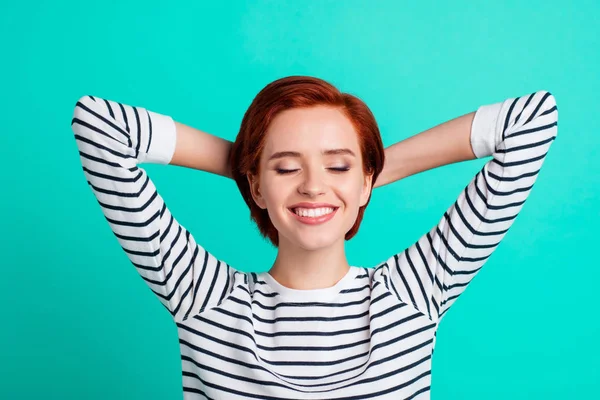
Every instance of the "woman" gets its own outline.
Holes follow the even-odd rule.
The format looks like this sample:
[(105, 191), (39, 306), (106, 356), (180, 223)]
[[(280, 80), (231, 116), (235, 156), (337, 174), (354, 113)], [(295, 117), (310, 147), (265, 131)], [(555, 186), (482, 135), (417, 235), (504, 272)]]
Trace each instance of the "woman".
[[(91, 96), (82, 97), (76, 104), (72, 124), (86, 177), (112, 229), (134, 266), (175, 320), (179, 335), (185, 399), (399, 399), (430, 398), (431, 362), (438, 323), (499, 244), (524, 204), (557, 131), (557, 111), (554, 97), (546, 90), (488, 105), (423, 132), (384, 150), (375, 119), (365, 104), (354, 96), (342, 93), (325, 81), (310, 77), (287, 77), (269, 84), (258, 94), (244, 116), (235, 144), (174, 121), (169, 116)], [(142, 168), (140, 162), (180, 165), (234, 178), (262, 234), (279, 249), (271, 271), (258, 274), (238, 271), (205, 250), (184, 227), (176, 221)], [(436, 225), (412, 246), (372, 268), (349, 266), (343, 244), (357, 232), (372, 189), (437, 166), (492, 155)]]

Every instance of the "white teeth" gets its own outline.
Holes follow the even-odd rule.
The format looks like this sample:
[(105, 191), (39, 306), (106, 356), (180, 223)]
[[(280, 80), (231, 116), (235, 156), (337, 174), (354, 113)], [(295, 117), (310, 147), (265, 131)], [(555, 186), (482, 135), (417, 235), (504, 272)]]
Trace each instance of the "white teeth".
[(330, 207), (325, 207), (323, 208), (312, 208), (308, 209), (304, 208), (298, 208), (294, 209), (294, 211), (297, 215), (305, 217), (318, 217), (332, 213), (334, 209)]

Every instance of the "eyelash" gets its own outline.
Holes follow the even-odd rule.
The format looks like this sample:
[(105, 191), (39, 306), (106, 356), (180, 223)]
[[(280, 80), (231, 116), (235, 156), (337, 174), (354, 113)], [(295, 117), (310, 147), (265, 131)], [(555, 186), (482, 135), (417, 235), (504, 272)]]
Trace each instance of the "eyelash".
[[(283, 175), (292, 173), (298, 171), (298, 169), (287, 170), (285, 169), (279, 169), (279, 168), (275, 170), (278, 174)], [(327, 168), (336, 172), (346, 172), (351, 168), (349, 167), (336, 167), (332, 168)]]

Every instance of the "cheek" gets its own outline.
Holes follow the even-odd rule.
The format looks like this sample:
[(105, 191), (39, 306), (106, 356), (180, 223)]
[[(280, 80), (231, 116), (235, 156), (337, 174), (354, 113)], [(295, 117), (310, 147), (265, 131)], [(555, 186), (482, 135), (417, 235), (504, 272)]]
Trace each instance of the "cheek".
[(342, 182), (338, 185), (339, 190), (348, 201), (358, 202), (362, 193), (363, 187), (363, 176), (353, 176)]
[(262, 195), (268, 209), (274, 210), (281, 207), (285, 202), (289, 188), (283, 182), (279, 182), (276, 184), (265, 185), (263, 188)]

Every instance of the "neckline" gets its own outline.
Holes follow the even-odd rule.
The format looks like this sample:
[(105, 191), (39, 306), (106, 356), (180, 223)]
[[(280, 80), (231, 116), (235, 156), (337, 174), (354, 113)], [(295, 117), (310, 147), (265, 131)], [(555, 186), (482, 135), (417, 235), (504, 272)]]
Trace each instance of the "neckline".
[(350, 266), (348, 272), (334, 285), (330, 287), (317, 289), (296, 289), (290, 288), (281, 284), (272, 277), (269, 272), (265, 272), (258, 274), (258, 277), (265, 281), (267, 285), (281, 296), (288, 299), (307, 302), (318, 301), (327, 301), (332, 299), (337, 296), (342, 289), (358, 275), (360, 268), (355, 266)]

